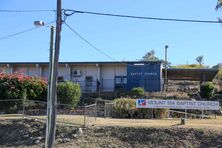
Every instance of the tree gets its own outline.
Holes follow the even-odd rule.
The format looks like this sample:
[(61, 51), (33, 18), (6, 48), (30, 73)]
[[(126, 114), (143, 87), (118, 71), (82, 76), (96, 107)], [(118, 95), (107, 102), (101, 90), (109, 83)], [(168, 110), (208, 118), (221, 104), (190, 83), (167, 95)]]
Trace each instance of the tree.
[(158, 57), (155, 56), (155, 50), (152, 50), (150, 51), (143, 56), (142, 61), (158, 61), (159, 60)]
[[(217, 10), (221, 9), (222, 5), (222, 0), (217, 0), (217, 4), (215, 9)], [(219, 22), (221, 22), (222, 24), (222, 19), (220, 18), (218, 18)]]
[(201, 67), (203, 64), (203, 60), (204, 60), (203, 56), (198, 56), (196, 59), (196, 60), (199, 64)]
[(222, 6), (222, 0), (217, 0), (216, 10), (220, 9)]

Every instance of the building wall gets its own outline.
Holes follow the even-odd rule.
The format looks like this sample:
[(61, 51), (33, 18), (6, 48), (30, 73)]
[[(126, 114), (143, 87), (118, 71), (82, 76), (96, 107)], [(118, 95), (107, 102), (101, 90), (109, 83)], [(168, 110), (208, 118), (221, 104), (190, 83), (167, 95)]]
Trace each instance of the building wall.
[(147, 91), (151, 92), (156, 91), (161, 91), (162, 89), (162, 74), (161, 64), (148, 63), (146, 64), (142, 64), (138, 65), (130, 64), (127, 66), (127, 89), (130, 90), (134, 87), (142, 87)]
[(58, 73), (58, 77), (63, 77), (64, 82), (65, 81), (69, 81), (70, 79), (70, 74), (68, 69), (68, 65), (61, 65), (60, 67), (59, 65)]
[[(97, 88), (98, 72), (98, 66), (94, 65), (71, 65), (71, 79), (74, 83), (75, 82), (79, 83), (83, 91), (88, 92), (95, 92)], [(80, 72), (80, 74), (76, 75), (74, 75), (75, 70)]]
[(37, 64), (36, 66), (28, 66), (27, 69), (27, 75), (32, 76), (38, 76), (36, 77), (40, 76), (40, 68)]
[[(113, 91), (116, 89), (122, 88), (126, 88), (126, 86), (130, 84), (130, 87), (134, 87), (138, 85), (135, 83), (128, 84), (128, 83), (131, 78), (132, 77), (128, 77), (129, 75), (128, 66), (127, 64), (115, 63), (111, 63), (93, 64), (87, 63), (89, 64), (65, 64), (59, 65), (58, 73), (58, 77), (62, 78), (65, 81), (72, 81), (80, 84), (82, 91), (85, 92), (106, 91), (105, 92), (109, 91)], [(48, 64), (3, 64), (5, 65), (0, 65), (0, 72), (15, 73), (22, 73), (31, 76), (37, 76), (45, 78), (43, 79), (48, 79), (49, 70), (48, 69)], [(158, 79), (158, 84), (156, 84), (159, 90), (160, 83), (159, 82), (162, 76), (161, 69), (161, 64), (157, 65), (157, 66), (159, 78)], [(74, 71), (77, 71), (81, 73), (78, 75), (73, 75)], [(146, 87), (146, 84), (143, 85)], [(142, 84), (142, 80), (141, 83), (139, 84)], [(150, 83), (149, 86), (151, 86)]]
[(42, 70), (42, 73), (41, 77), (45, 78), (43, 79), (48, 79), (49, 71), (48, 66), (41, 66)]

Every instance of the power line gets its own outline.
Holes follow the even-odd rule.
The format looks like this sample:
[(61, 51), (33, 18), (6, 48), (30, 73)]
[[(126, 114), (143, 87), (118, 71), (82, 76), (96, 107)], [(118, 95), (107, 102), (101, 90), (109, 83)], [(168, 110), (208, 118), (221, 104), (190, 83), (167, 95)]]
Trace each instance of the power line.
[(55, 10), (0, 10), (0, 12), (11, 13), (26, 13), (39, 12), (55, 12)]
[[(18, 32), (4, 37), (1, 37), (0, 40), (2, 40), (12, 37), (22, 34), (27, 32), (32, 31), (38, 28), (39, 27), (35, 27), (22, 31)], [(56, 21), (51, 21), (53, 22), (48, 22), (50, 23), (45, 24), (46, 26), (55, 22)]]
[(74, 33), (85, 42), (94, 49), (102, 54), (112, 60), (117, 61), (116, 59), (110, 56), (101, 50), (91, 43), (78, 33), (70, 26), (65, 22), (63, 23)]
[(206, 20), (202, 20), (186, 19), (169, 18), (147, 17), (145, 16), (137, 16), (127, 15), (117, 14), (105, 13), (95, 12), (85, 11), (81, 11), (69, 9), (64, 9), (64, 14), (68, 16), (70, 16), (74, 14), (74, 13), (87, 14), (103, 16), (118, 17), (124, 18), (139, 19), (148, 20), (165, 21), (179, 22), (196, 23), (201, 23), (218, 24), (222, 22), (220, 21)]

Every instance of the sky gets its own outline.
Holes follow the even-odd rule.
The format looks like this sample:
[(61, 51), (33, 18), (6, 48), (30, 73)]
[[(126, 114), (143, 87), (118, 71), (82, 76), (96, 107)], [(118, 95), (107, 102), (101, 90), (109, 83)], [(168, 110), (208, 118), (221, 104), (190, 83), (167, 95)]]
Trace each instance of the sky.
[[(222, 34), (222, 24), (216, 24), (193, 23), (181, 22), (174, 22), (150, 20), (143, 20), (92, 15), (75, 13), (67, 18), (65, 22), (83, 37), (103, 52), (112, 57), (112, 59), (105, 56), (91, 47), (77, 36), (64, 24), (62, 25), (60, 55), (60, 61), (67, 62), (90, 61), (131, 61), (140, 60), (145, 54), (151, 50), (155, 50), (156, 56), (161, 59), (164, 59), (164, 49), (165, 45), (169, 45), (168, 52), (168, 59), (173, 65), (186, 64), (191, 64), (196, 63), (196, 56), (204, 56), (204, 64), (212, 66), (222, 62), (221, 50)], [(184, 1), (172, 0), (168, 1), (144, 0), (137, 1), (133, 0), (114, 0), (110, 1), (98, 0), (62, 0), (62, 8), (78, 10), (128, 15), (153, 17), (185, 19), (208, 20), (216, 21), (222, 15), (222, 11), (215, 11), (216, 0), (188, 0)], [(4, 39), (1, 38), (35, 27), (33, 24), (34, 21), (39, 20), (46, 22), (56, 21), (55, 11), (45, 11), (43, 12), (19, 13), (0, 12), (1, 19), (0, 23), (0, 45), (1, 55), (0, 62), (35, 62), (48, 61), (49, 53), (50, 31), (49, 27), (38, 27), (37, 29), (30, 31)], [(0, 0), (0, 10), (56, 10), (56, 0)]]

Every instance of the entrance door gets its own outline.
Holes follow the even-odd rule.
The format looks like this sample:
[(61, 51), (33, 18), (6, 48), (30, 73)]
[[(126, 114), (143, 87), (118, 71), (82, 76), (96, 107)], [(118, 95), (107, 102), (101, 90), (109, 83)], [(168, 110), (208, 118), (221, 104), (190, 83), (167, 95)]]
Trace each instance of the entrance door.
[(86, 92), (91, 92), (92, 90), (92, 86), (93, 80), (92, 76), (86, 76), (85, 79), (86, 86), (85, 84), (86, 89), (85, 87)]

